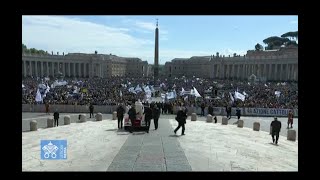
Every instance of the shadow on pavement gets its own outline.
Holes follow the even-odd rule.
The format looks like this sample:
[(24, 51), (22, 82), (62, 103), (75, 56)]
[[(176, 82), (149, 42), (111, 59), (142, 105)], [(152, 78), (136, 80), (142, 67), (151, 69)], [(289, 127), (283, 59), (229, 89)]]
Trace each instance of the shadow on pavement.
[(169, 137), (181, 137), (178, 135), (169, 135)]
[(117, 129), (108, 129), (105, 131), (118, 131), (116, 130), (120, 131)]

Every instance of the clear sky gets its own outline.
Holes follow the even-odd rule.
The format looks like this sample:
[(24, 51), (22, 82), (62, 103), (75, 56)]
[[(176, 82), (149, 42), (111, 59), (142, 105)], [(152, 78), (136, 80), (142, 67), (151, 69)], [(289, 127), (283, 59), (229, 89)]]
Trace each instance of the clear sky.
[(159, 16), (151, 15), (149, 16), (22, 16), (22, 42), (29, 48), (42, 49), (51, 53), (51, 51), (62, 53), (73, 53), (77, 52), (86, 53), (94, 53), (95, 49), (100, 54), (112, 54), (124, 57), (137, 57), (147, 61), (152, 65), (154, 60), (154, 50), (156, 18), (159, 18), (159, 62), (162, 64), (175, 58), (189, 58), (193, 56), (215, 55), (217, 51), (222, 55), (231, 55), (235, 53), (243, 55), (249, 50), (253, 49), (257, 42), (264, 46), (262, 40), (271, 36), (280, 36), (286, 32), (298, 30), (298, 16)]

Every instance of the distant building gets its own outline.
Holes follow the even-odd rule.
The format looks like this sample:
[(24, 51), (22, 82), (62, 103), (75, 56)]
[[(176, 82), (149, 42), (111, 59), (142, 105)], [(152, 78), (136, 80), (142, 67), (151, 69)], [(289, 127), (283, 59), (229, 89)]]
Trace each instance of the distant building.
[(121, 76), (138, 77), (142, 77), (147, 76), (148, 72), (148, 65), (147, 61), (142, 61), (141, 59), (137, 58), (120, 57), (113, 55), (96, 54), (74, 53), (70, 53), (65, 55), (42, 55), (22, 54), (22, 74), (24, 77), (29, 76), (37, 77), (54, 76), (58, 75), (60, 73), (67, 77), (104, 77)]
[(282, 48), (276, 51), (259, 51), (249, 50), (245, 56), (227, 57), (222, 57), (217, 54), (217, 56), (194, 56), (190, 58), (175, 58), (170, 62), (165, 62), (165, 72), (168, 77), (179, 77), (183, 76), (190, 77), (194, 76), (207, 78), (228, 79), (234, 79), (247, 80), (252, 73), (259, 79), (267, 80), (284, 81), (288, 80), (297, 81), (298, 79), (298, 48), (293, 46), (290, 47)]

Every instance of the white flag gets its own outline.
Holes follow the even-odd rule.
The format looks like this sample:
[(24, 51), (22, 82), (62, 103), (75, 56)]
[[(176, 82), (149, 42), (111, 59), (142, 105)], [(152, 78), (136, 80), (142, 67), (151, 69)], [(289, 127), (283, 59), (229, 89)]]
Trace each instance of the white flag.
[(196, 97), (201, 97), (201, 96), (195, 87), (194, 88), (194, 93)]
[(42, 102), (42, 97), (40, 93), (39, 89), (37, 90), (36, 99), (35, 97), (36, 102)]
[(241, 99), (239, 100), (245, 101), (245, 96), (243, 94), (236, 92), (235, 93), (235, 98), (237, 99)]
[(229, 91), (230, 98), (233, 103), (234, 101), (234, 99), (231, 93)]
[(182, 92), (181, 90), (180, 94), (182, 97), (185, 93), (185, 91), (183, 87), (182, 86)]

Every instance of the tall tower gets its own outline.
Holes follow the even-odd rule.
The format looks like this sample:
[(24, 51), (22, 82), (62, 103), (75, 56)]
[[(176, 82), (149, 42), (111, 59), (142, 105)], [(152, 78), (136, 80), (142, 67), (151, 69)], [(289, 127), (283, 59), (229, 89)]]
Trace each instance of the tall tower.
[(155, 32), (155, 52), (154, 67), (154, 80), (156, 81), (158, 79), (159, 73), (159, 62), (158, 57), (159, 53), (158, 48), (159, 45), (158, 42), (159, 44), (158, 39), (158, 32), (159, 34), (158, 25), (158, 18), (157, 20)]

